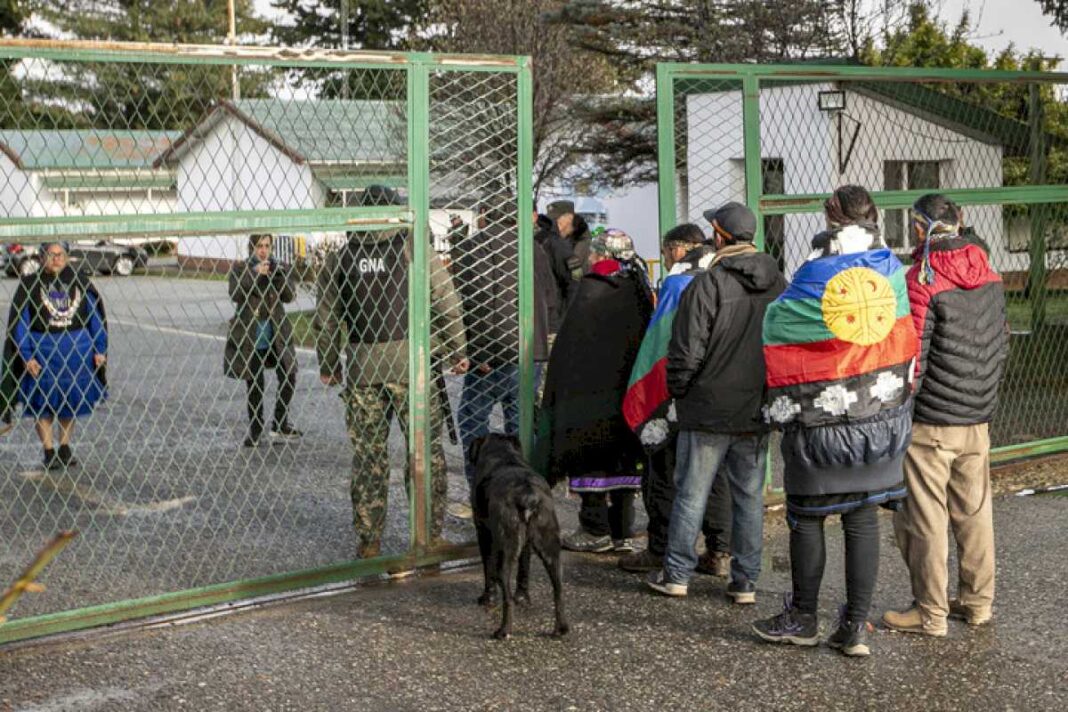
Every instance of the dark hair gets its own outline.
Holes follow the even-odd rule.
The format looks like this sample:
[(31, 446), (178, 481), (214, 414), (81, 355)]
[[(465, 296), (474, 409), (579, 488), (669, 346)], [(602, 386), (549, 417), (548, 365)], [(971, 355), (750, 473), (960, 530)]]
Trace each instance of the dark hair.
[(256, 234), (250, 234), (248, 240), (248, 253), (251, 255), (254, 251), (257, 245), (262, 239), (266, 238), (270, 239), (273, 248), (273, 235), (266, 233), (258, 233)]
[(869, 193), (865, 188), (855, 185), (846, 185), (838, 188), (824, 204), (824, 210), (827, 217), (832, 226), (839, 227), (858, 224), (865, 224), (878, 225), (878, 211)]
[(691, 244), (695, 245), (705, 243), (706, 237), (700, 227), (692, 223), (683, 223), (672, 228), (664, 234), (662, 241), (663, 245), (667, 246), (673, 243), (678, 244)]
[(940, 222), (947, 226), (958, 226), (961, 221), (961, 210), (959, 206), (944, 195), (931, 193), (920, 197), (913, 205), (913, 210), (921, 214), (933, 222)]

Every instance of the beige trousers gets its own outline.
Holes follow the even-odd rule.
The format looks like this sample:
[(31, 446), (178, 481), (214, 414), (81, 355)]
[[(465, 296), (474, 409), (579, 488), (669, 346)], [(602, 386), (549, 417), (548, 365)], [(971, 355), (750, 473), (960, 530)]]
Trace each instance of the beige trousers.
[(904, 466), (908, 497), (894, 519), (895, 537), (909, 569), (914, 599), (925, 616), (943, 620), (948, 614), (948, 564), (949, 540), (947, 529), (951, 527), (957, 543), (959, 600), (965, 607), (978, 614), (991, 611), (995, 584), (995, 563), (989, 459), (989, 425), (943, 426), (915, 423)]

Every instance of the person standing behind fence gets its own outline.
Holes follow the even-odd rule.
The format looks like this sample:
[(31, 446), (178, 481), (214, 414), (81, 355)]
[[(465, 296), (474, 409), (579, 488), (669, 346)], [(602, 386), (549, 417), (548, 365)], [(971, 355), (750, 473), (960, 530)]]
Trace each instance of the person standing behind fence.
[(732, 501), (731, 576), (726, 593), (737, 604), (755, 604), (756, 582), (760, 572), (763, 537), (763, 492), (768, 430), (761, 417), (765, 377), (761, 332), (765, 308), (784, 290), (785, 282), (774, 258), (757, 250), (753, 243), (757, 219), (746, 206), (730, 202), (719, 209), (704, 212), (715, 233), (717, 253), (708, 270), (695, 278), (682, 296), (673, 325), (667, 363), (667, 385), (675, 401), (679, 424), (675, 495), (663, 569), (649, 573), (648, 587), (667, 596), (685, 596), (697, 561), (695, 546), (710, 490), (722, 462), (730, 484)]
[[(662, 268), (668, 272), (659, 290), (657, 305), (642, 342), (623, 403), (624, 417), (646, 449), (648, 465), (642, 480), (642, 498), (648, 517), (648, 548), (620, 557), (619, 568), (635, 573), (659, 570), (662, 566), (675, 492), (674, 477), (678, 425), (675, 406), (667, 388), (666, 365), (672, 326), (681, 296), (696, 276), (708, 268), (715, 255), (715, 246), (706, 243), (705, 235), (696, 224), (686, 223), (673, 228), (664, 235), (662, 242)], [(702, 525), (707, 551), (698, 559), (697, 572), (725, 577), (729, 575), (730, 494), (727, 477), (715, 477)]]
[(248, 247), (250, 258), (232, 266), (228, 279), (229, 296), (236, 306), (235, 316), (230, 320), (224, 358), (225, 375), (246, 382), (246, 406), (250, 424), (244, 447), (254, 447), (259, 441), (264, 429), (265, 370), (272, 367), (275, 371), (278, 387), (270, 433), (271, 440), (281, 441), (297, 439), (303, 434), (289, 423), (289, 410), (295, 389), (297, 365), (291, 324), (286, 316), (283, 304), (291, 303), (295, 297), (292, 270), (289, 266), (279, 262), (272, 256), (273, 240), (272, 235), (254, 234), (249, 237)]
[[(464, 451), (465, 472), (472, 494), (474, 469), (467, 457), (467, 449), (475, 439), (489, 432), (491, 414), (495, 405), (500, 404), (504, 417), (504, 433), (519, 435), (520, 375), (518, 280), (519, 248), (516, 218), (499, 204), (478, 212), (478, 231), (453, 244), (453, 280), (462, 298), (470, 369), (464, 376), (463, 391), (458, 412), (459, 431)], [(547, 320), (550, 294), (546, 293), (545, 277), (547, 258), (541, 245), (533, 244), (533, 335), (532, 354), (536, 370), (548, 359)], [(539, 375), (536, 371), (534, 387), (536, 392)]]
[[(369, 558), (379, 555), (387, 511), (390, 468), (388, 442), (390, 424), (395, 417), (405, 438), (410, 437), (409, 417), (408, 279), (412, 253), (408, 229), (350, 232), (346, 244), (337, 251), (328, 253), (317, 279), (319, 296), (316, 309), (317, 353), (322, 384), (335, 385), (342, 381), (342, 352), (344, 348), (346, 424), (354, 452), (350, 488), (358, 557)], [(432, 250), (428, 256), (432, 321), (441, 325), (440, 357), (458, 374), (468, 369), (461, 305), (447, 270)], [(440, 541), (447, 501), (447, 474), (441, 438), (441, 411), (434, 388), (427, 390), (430, 417), (432, 512), (431, 538)], [(401, 199), (392, 188), (372, 185), (362, 195), (360, 205), (400, 205)], [(410, 472), (406, 468), (406, 483), (411, 494)]]
[[(22, 278), (14, 296), (9, 313), (7, 337), (14, 348), (11, 368), (19, 383), (18, 399), (24, 406), (23, 416), (34, 418), (37, 433), (43, 448), (44, 466), (51, 470), (68, 468), (78, 464), (72, 453), (71, 440), (75, 418), (89, 415), (98, 403), (107, 397), (105, 369), (108, 347), (108, 332), (103, 300), (88, 276), (71, 267), (65, 245), (51, 242), (44, 247), (44, 264), (38, 272)], [(53, 423), (59, 421), (59, 448), (54, 448)]]
[[(995, 413), (998, 387), (1008, 354), (1009, 343), (1004, 290), (1000, 276), (991, 268), (986, 250), (975, 236), (963, 230), (961, 209), (945, 196), (929, 193), (915, 202), (910, 218), (917, 245), (907, 279), (912, 315), (921, 344), (913, 420), (913, 433), (904, 468), (909, 497), (894, 519), (896, 539), (910, 572), (914, 604), (904, 612), (887, 611), (882, 619), (890, 629), (939, 637), (947, 635), (947, 617), (961, 618), (974, 627), (991, 621), (995, 584), (995, 556), (989, 464), (989, 424)], [(948, 527), (956, 538), (958, 559), (958, 598), (948, 601)]]
[(850, 657), (868, 655), (868, 619), (879, 566), (879, 505), (894, 506), (906, 495), (901, 467), (911, 428), (911, 375), (918, 346), (909, 310), (904, 268), (885, 244), (878, 230), (878, 212), (868, 192), (859, 186), (843, 186), (825, 204), (828, 230), (813, 238), (814, 251), (795, 274), (788, 289), (767, 309), (763, 329), (768, 391), (767, 419), (783, 432), (782, 453), (785, 471), (786, 520), (790, 530), (790, 557), (793, 586), (781, 614), (753, 623), (753, 630), (765, 641), (810, 646), (818, 645), (817, 601), (826, 559), (824, 524), (829, 515), (840, 514), (845, 541), (846, 604), (840, 608), (837, 627), (827, 643)]

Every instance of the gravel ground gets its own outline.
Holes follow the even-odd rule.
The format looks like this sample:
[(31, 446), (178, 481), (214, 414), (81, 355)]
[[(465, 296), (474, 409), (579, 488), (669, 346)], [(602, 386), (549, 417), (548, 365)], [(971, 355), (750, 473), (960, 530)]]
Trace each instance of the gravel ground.
[[(995, 503), (999, 574), (994, 623), (978, 630), (952, 621), (948, 638), (937, 640), (879, 631), (872, 636), (873, 656), (847, 660), (829, 649), (782, 648), (758, 642), (747, 627), (752, 620), (775, 613), (789, 581), (787, 537), (781, 513), (769, 513), (765, 564), (756, 607), (733, 607), (724, 600), (721, 580), (701, 577), (685, 599), (666, 599), (649, 594), (636, 578), (615, 568), (613, 557), (582, 555), (566, 559), (565, 583), (573, 633), (564, 640), (549, 639), (551, 604), (545, 575), (535, 572), (532, 607), (519, 610), (514, 639), (504, 642), (489, 639), (498, 615), (473, 604), (481, 583), (474, 569), (372, 585), (336, 596), (279, 605), (208, 621), (0, 651), (0, 709), (36, 710), (430, 710), (513, 709), (536, 710), (752, 709), (1063, 710), (1068, 706), (1068, 630), (1063, 623), (1063, 593), (1068, 582), (1068, 554), (1062, 544), (1068, 497), (999, 495)], [(892, 544), (889, 518), (884, 518), (880, 577), (873, 620), (886, 608), (909, 603), (905, 568)], [(821, 599), (821, 626), (829, 634), (836, 604), (844, 599), (841, 528), (829, 525), (828, 566)], [(1063, 461), (1056, 466), (1062, 479), (1068, 472)]]

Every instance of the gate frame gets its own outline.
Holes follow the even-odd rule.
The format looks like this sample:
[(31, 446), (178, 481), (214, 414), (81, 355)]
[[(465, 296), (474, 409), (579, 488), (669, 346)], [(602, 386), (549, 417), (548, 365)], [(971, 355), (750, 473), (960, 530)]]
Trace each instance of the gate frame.
[[(763, 220), (765, 216), (817, 212), (830, 194), (763, 194), (762, 187), (760, 116), (760, 94), (762, 80), (790, 80), (811, 82), (845, 80), (1049, 84), (1068, 85), (1068, 72), (1055, 72), (874, 67), (844, 65), (702, 64), (657, 63), (656, 71), (658, 210), (660, 236), (678, 223), (675, 179), (676, 171), (675, 80), (702, 79), (740, 82), (742, 94), (743, 147), (745, 172), (745, 201), (757, 216), (756, 246), (763, 250)], [(941, 193), (963, 205), (1068, 203), (1068, 185), (1041, 184), (1037, 185), (966, 189), (939, 189)], [(998, 447), (991, 449), (991, 462), (996, 463), (1068, 451), (1067, 435)], [(871, 191), (874, 203), (880, 208), (907, 209), (929, 190)], [(770, 459), (766, 484), (770, 485)]]
[(399, 207), (341, 207), (300, 210), (264, 210), (132, 215), (0, 219), (0, 239), (15, 237), (31, 242), (103, 234), (175, 235), (185, 232), (218, 234), (289, 230), (329, 230), (411, 228), (414, 242), (409, 273), (409, 398), (410, 430), (407, 447), (413, 494), (409, 501), (409, 549), (404, 553), (210, 585), (11, 620), (0, 625), (0, 644), (108, 625), (135, 619), (174, 613), (385, 574), (435, 567), (444, 563), (478, 557), (474, 543), (429, 547), (431, 478), (427, 476), (431, 448), (428, 392), (430, 381), (430, 280), (428, 254), (430, 175), (430, 74), (437, 71), (516, 75), (516, 173), (519, 268), (520, 432), (525, 453), (531, 450), (533, 426), (533, 226), (529, 218), (533, 207), (533, 86), (529, 56), (478, 55), (328, 50), (277, 47), (195, 45), (0, 38), (0, 60), (32, 59), (71, 62), (130, 63), (307, 68), (374, 69), (406, 72), (407, 170), (408, 206)]

